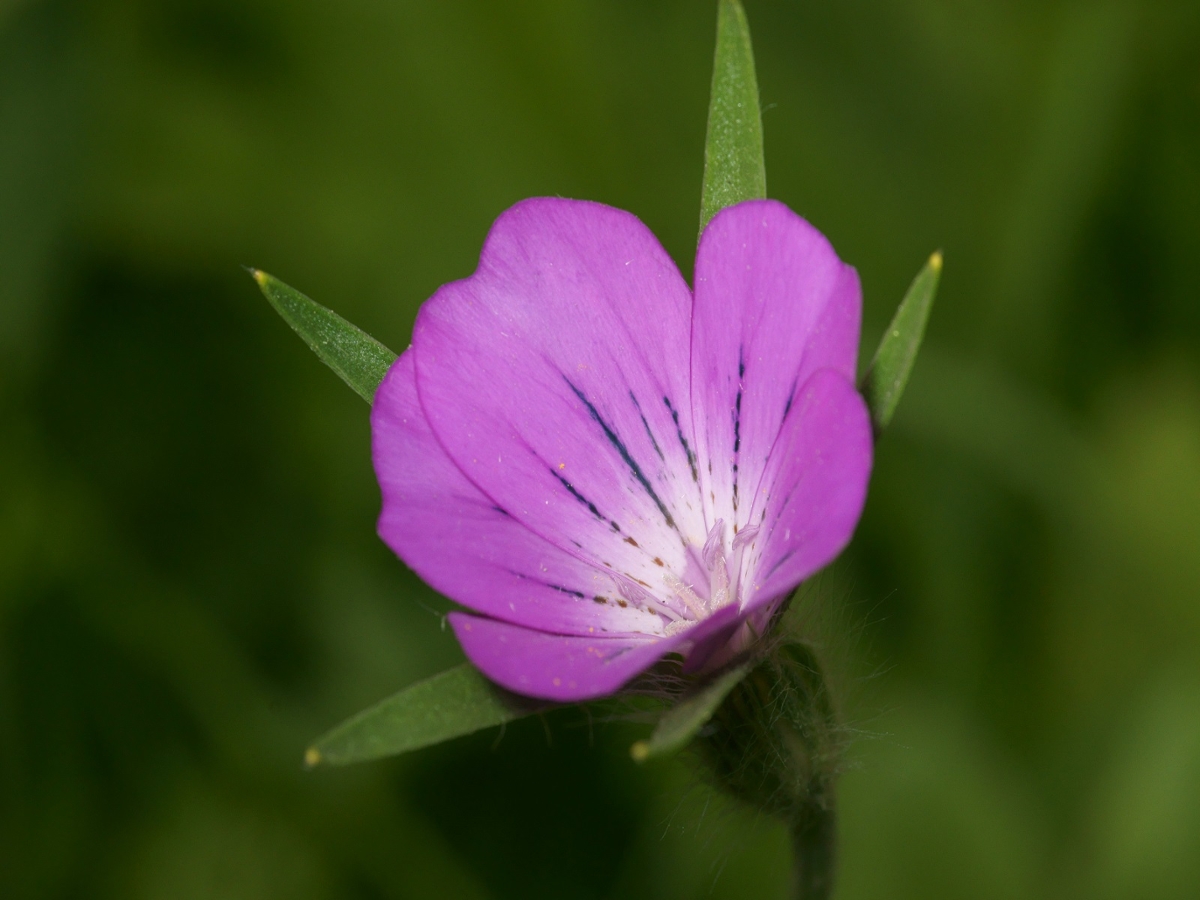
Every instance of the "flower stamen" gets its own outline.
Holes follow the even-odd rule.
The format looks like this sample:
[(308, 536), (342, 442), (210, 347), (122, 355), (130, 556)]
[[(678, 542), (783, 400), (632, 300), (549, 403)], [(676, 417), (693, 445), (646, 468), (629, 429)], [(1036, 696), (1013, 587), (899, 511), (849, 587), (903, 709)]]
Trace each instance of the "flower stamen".
[(667, 572), (664, 576), (664, 582), (671, 590), (684, 604), (695, 620), (704, 619), (708, 613), (705, 602), (695, 593), (692, 587), (683, 582), (678, 577)]

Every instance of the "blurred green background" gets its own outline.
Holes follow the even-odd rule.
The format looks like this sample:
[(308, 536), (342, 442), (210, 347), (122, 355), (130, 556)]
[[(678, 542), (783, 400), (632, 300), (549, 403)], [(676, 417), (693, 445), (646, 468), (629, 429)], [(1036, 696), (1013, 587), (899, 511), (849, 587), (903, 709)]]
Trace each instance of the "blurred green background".
[[(646, 728), (568, 710), (395, 760), (346, 770), (302, 772), (305, 742), (349, 713), (461, 657), (440, 616), (447, 608), (377, 541), (366, 407), (277, 319), (239, 264), (267, 269), (402, 350), (419, 304), (441, 283), (470, 274), (490, 221), (520, 197), (554, 194), (600, 200), (638, 213), (691, 276), (716, 4), (694, 0), (291, 2), (268, 0), (0, 0), (0, 892), (6, 898), (625, 898), (782, 897), (789, 863), (782, 833), (713, 796), (683, 760), (636, 768), (626, 750)], [(812, 220), (863, 276), (868, 351), (927, 253), (941, 246), (948, 262), (929, 338), (893, 427), (879, 447), (869, 506), (851, 550), (805, 594), (840, 623), (832, 642), (855, 740), (842, 790), (843, 898), (1194, 898), (1200, 879), (1200, 3), (1139, 0), (962, 4), (948, 0), (821, 3), (746, 0), (759, 63), (770, 193)]]

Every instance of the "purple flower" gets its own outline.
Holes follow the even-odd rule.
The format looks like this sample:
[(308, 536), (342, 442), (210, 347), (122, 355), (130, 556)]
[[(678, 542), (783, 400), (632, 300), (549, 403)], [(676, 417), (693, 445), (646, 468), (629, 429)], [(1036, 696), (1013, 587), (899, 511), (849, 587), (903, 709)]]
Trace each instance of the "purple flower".
[(817, 230), (778, 202), (753, 200), (721, 211), (705, 229), (696, 257), (694, 295), (652, 233), (633, 215), (599, 203), (533, 198), (508, 209), (491, 228), (474, 275), (443, 287), (420, 310), (411, 347), (395, 362), (374, 398), (372, 455), (384, 498), (378, 534), (427, 583), (477, 614), (451, 613), (449, 619), (469, 659), (493, 681), (522, 694), (565, 702), (610, 694), (670, 652), (682, 654), (689, 672), (719, 665), (752, 644), (796, 585), (832, 560), (847, 543), (861, 513), (873, 457), (868, 411), (854, 384), (861, 302), (859, 279)]

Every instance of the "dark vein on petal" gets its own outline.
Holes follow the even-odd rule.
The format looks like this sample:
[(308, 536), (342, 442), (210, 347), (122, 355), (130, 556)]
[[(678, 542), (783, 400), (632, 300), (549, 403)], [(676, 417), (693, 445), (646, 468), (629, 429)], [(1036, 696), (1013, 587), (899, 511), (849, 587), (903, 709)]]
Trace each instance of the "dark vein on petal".
[(654, 502), (668, 525), (674, 529), (675, 524), (672, 516), (637, 463), (632, 457), (626, 447), (609, 424), (605, 421), (596, 408), (576, 386), (564, 374), (563, 378), (580, 401), (584, 405), (595, 422), (600, 425), (606, 437), (616, 450), (632, 473)]
[(636, 397), (632, 391), (630, 391), (630, 397), (638, 411), (639, 416), (654, 449), (657, 455), (665, 462), (665, 457), (663, 452), (658, 444), (645, 416)]
[(547, 467), (549, 472), (561, 483), (574, 498), (587, 507), (590, 512), (598, 519), (604, 520), (605, 517), (599, 511), (595, 504), (588, 500), (576, 489), (572, 483), (556, 471), (551, 467)]
[(738, 385), (735, 403), (734, 432), (734, 446), (733, 451), (736, 456), (740, 449), (740, 423), (741, 407), (743, 392), (743, 383), (745, 370), (744, 355), (744, 347), (739, 344), (738, 379)]
[(521, 579), (539, 584), (558, 592), (581, 599), (585, 598), (586, 594), (582, 592), (517, 571), (509, 569), (509, 572)]
[(605, 657), (600, 661), (605, 665), (609, 664), (633, 650), (634, 646), (626, 646), (619, 649)]
[(664, 395), (663, 400), (670, 413), (676, 429), (678, 439), (685, 452), (694, 482), (698, 483), (698, 471), (696, 461), (696, 457), (682, 431), (679, 422), (679, 415), (677, 410), (673, 406), (669, 398)]
[(783, 421), (785, 421), (793, 404), (798, 384), (798, 375), (794, 380), (784, 407), (783, 416), (781, 420), (781, 429)]
[(741, 440), (740, 429), (740, 420), (743, 391), (739, 384), (735, 402), (734, 421), (734, 444), (733, 451), (736, 456), (740, 451), (740, 444)]
[(739, 344), (738, 382), (734, 410), (733, 429), (734, 433), (732, 479), (732, 506), (735, 513), (738, 511), (740, 499), (739, 492), (739, 468), (737, 460), (739, 456), (741, 440), (740, 423), (744, 386), (743, 382), (745, 370), (744, 353), (744, 347)]
[(586, 595), (582, 592), (547, 582), (542, 582), (548, 587), (554, 590), (570, 596), (576, 597), (580, 599), (584, 599)]
[(769, 578), (789, 559), (796, 553), (795, 548), (790, 549), (781, 556), (762, 577), (764, 581)]
[[(762, 458), (762, 464), (759, 474), (759, 480), (752, 493), (753, 505), (750, 515), (759, 507), (759, 497), (763, 496), (764, 484), (767, 484), (766, 495), (762, 500), (762, 507), (759, 519), (760, 525), (765, 522), (767, 507), (772, 491), (771, 485), (776, 484), (783, 476), (777, 467), (773, 478), (770, 464), (778, 449), (786, 450), (787, 445), (781, 449), (780, 445), (781, 441), (795, 440), (794, 436), (787, 436), (783, 427), (797, 396), (799, 374), (793, 379), (793, 385), (785, 409), (779, 432), (774, 437), (766, 453)], [(798, 411), (798, 416), (805, 416), (805, 409)], [(805, 401), (811, 399), (811, 395), (801, 399)], [(791, 491), (788, 496), (790, 500)]]

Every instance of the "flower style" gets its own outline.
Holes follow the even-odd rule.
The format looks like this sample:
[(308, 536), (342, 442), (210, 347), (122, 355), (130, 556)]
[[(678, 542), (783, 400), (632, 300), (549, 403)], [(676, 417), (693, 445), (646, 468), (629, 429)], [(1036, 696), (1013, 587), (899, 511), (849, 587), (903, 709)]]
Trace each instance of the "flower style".
[(518, 693), (562, 702), (609, 695), (670, 652), (683, 655), (688, 672), (717, 666), (749, 647), (796, 585), (832, 560), (848, 542), (863, 508), (874, 448), (868, 411), (854, 384), (861, 309), (860, 281), (817, 230), (777, 201), (748, 201), (719, 212), (704, 231), (696, 257), (694, 294), (651, 232), (630, 213), (592, 202), (532, 198), (509, 209), (494, 223), (473, 276), (441, 287), (419, 312), (411, 347), (396, 361), (376, 394), (372, 412), (373, 460), (384, 498), (378, 534), (424, 581), (475, 613), (450, 613), (449, 620), (468, 658), (492, 680)]

